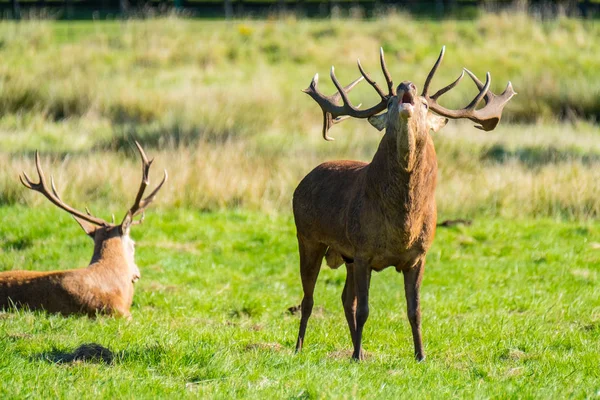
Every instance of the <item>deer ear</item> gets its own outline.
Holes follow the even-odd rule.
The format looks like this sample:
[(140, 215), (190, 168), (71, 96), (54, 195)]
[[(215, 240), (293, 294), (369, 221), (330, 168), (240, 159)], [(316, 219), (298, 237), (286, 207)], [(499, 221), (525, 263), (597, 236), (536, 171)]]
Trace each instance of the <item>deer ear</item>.
[(74, 216), (73, 217), (75, 220), (85, 232), (90, 237), (94, 238), (94, 235), (97, 228), (98, 227), (82, 219), (81, 219)]
[(429, 113), (427, 117), (428, 126), (433, 132), (437, 132), (441, 129), (447, 124), (448, 120), (447, 118), (442, 117)]
[(387, 112), (385, 112), (385, 113), (369, 117), (368, 120), (371, 125), (380, 131), (381, 131), (386, 127), (387, 121)]

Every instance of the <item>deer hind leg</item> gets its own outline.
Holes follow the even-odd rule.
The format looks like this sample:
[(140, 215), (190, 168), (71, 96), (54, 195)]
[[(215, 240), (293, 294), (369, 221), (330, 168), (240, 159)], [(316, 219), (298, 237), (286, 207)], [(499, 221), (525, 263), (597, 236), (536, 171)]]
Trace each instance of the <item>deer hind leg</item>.
[(327, 246), (320, 243), (310, 242), (298, 236), (300, 259), (300, 266), (302, 285), (304, 294), (301, 306), (301, 318), (299, 332), (296, 347), (296, 352), (301, 351), (303, 344), (308, 320), (312, 312), (314, 302), (313, 297), (314, 289), (320, 269), (321, 265)]
[(425, 260), (423, 259), (419, 261), (410, 269), (403, 271), (404, 275), (405, 294), (407, 302), (407, 308), (408, 318), (411, 326), (414, 344), (415, 357), (419, 362), (425, 359), (422, 341), (421, 324), (420, 299), (420, 288), (425, 266)]
[(369, 307), (368, 302), (371, 273), (371, 269), (367, 262), (355, 260), (353, 270), (355, 294), (356, 292), (357, 305), (355, 314), (356, 326), (356, 330), (353, 343), (354, 345), (354, 350), (352, 358), (356, 360), (364, 360), (364, 353), (362, 349), (362, 332), (369, 315)]

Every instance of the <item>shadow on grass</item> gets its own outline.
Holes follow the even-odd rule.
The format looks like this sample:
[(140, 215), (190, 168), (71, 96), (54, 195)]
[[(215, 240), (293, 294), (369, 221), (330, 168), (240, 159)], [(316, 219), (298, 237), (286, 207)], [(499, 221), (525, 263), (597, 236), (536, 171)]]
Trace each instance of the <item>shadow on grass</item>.
[(71, 352), (55, 349), (51, 351), (37, 354), (31, 357), (33, 360), (42, 360), (57, 364), (63, 364), (79, 362), (105, 364), (109, 365), (113, 364), (114, 356), (113, 352), (109, 349), (96, 343), (88, 343), (81, 345), (73, 351)]
[(107, 140), (97, 143), (93, 148), (100, 150), (120, 151), (129, 147), (134, 140), (138, 140), (146, 148), (154, 148), (177, 147), (181, 145), (190, 145), (201, 141), (209, 143), (219, 144), (224, 143), (241, 136), (242, 134), (239, 130), (233, 129), (217, 129), (200, 126), (184, 126), (178, 123), (170, 124), (153, 123), (144, 125), (132, 124), (126, 124), (120, 125), (115, 128), (115, 135)]
[(515, 159), (529, 168), (535, 168), (550, 164), (555, 164), (563, 162), (570, 162), (577, 161), (586, 165), (600, 163), (600, 154), (596, 153), (585, 153), (575, 148), (559, 149), (553, 146), (547, 147), (539, 147), (533, 146), (514, 149), (508, 149), (504, 144), (496, 144), (489, 148), (484, 150), (480, 157), (481, 161), (489, 161), (497, 163), (505, 163)]

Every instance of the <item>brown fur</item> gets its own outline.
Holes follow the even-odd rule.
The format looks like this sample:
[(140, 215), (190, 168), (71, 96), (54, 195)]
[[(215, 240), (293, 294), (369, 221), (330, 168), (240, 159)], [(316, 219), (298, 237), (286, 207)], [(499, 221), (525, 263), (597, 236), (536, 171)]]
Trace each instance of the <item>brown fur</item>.
[(79, 313), (94, 316), (98, 313), (129, 317), (134, 291), (133, 282), (139, 278), (137, 268), (133, 270), (128, 260), (123, 243), (123, 235), (119, 226), (99, 227), (89, 233), (95, 241), (94, 254), (92, 260), (87, 268), (62, 271), (39, 272), (35, 271), (10, 271), (0, 273), (0, 308), (7, 308), (13, 306), (24, 307), (34, 310), (40, 310), (67, 315)]
[(362, 359), (362, 330), (368, 316), (368, 295), (371, 270), (379, 271), (391, 266), (404, 273), (409, 318), (413, 331), (416, 358), (424, 359), (420, 328), (419, 289), (424, 268), (426, 253), (434, 238), (436, 223), (435, 191), (437, 172), (437, 159), (429, 129), (439, 129), (447, 121), (429, 113), (423, 99), (417, 96), (414, 111), (409, 118), (400, 116), (399, 103), (405, 90), (415, 93), (414, 85), (405, 82), (398, 87), (398, 96), (392, 98), (386, 115), (376, 117), (370, 121), (375, 125), (384, 119), (386, 131), (371, 162), (343, 161), (326, 162), (318, 166), (301, 181), (294, 194), (293, 207), (299, 245), (303, 291), (302, 314), (297, 350), (301, 349), (308, 319), (312, 310), (314, 288), (324, 254), (330, 267), (335, 268), (346, 262), (347, 276), (342, 298), (354, 347), (353, 358)]

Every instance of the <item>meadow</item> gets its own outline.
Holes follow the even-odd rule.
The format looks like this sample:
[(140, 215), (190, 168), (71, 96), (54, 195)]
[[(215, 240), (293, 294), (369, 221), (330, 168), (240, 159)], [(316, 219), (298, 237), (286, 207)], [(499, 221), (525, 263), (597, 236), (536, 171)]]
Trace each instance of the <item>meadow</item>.
[[(157, 183), (164, 167), (171, 178), (147, 214), (146, 222), (133, 230), (142, 277), (136, 285), (132, 322), (109, 318), (63, 317), (20, 310), (0, 313), (0, 397), (82, 397), (156, 398), (161, 397), (392, 398), (401, 396), (502, 398), (595, 397), (600, 396), (600, 301), (599, 296), (600, 216), (600, 24), (565, 18), (544, 21), (522, 14), (485, 14), (473, 21), (420, 21), (399, 13), (375, 20), (278, 20), (200, 21), (172, 18), (131, 21), (62, 22), (30, 21), (0, 25), (0, 270), (51, 270), (85, 266), (93, 247), (71, 218), (19, 184), (20, 171), (34, 172), (33, 153), (38, 148), (47, 174), (53, 174), (63, 198), (80, 209), (87, 205), (98, 215), (120, 217), (132, 201), (141, 173), (132, 142), (137, 139), (156, 160), (152, 180)], [(307, 172), (323, 161), (342, 158), (369, 161), (381, 136), (364, 121), (347, 121), (331, 130), (335, 143), (321, 139), (321, 111), (301, 90), (318, 71), (323, 92), (334, 92), (326, 74), (333, 63), (342, 82), (357, 78), (356, 57), (379, 81), (378, 50), (382, 45), (394, 81), (413, 80), (419, 88), (444, 43), (447, 55), (433, 85), (439, 88), (454, 79), (464, 65), (481, 77), (491, 71), (493, 92), (499, 93), (510, 79), (518, 94), (506, 109), (501, 125), (493, 132), (479, 132), (469, 123), (452, 121), (434, 136), (440, 169), (437, 192), (440, 220), (465, 218), (473, 224), (438, 229), (423, 282), (423, 326), (427, 361), (415, 363), (400, 276), (391, 269), (373, 276), (370, 315), (364, 336), (367, 361), (354, 364), (340, 297), (345, 277), (343, 270), (323, 269), (316, 288), (316, 303), (302, 354), (293, 355), (299, 317), (288, 310), (302, 300), (296, 242), (290, 202), (294, 187)], [(113, 362), (67, 361), (69, 353), (83, 343), (97, 343), (113, 351)], [(475, 95), (474, 85), (466, 80), (443, 100), (451, 107), (463, 106)], [(366, 106), (378, 98), (365, 83), (353, 90), (351, 99)]]

